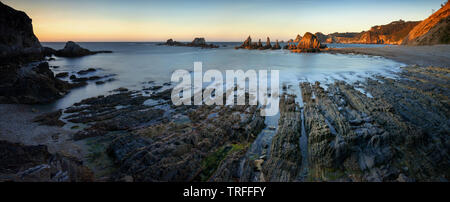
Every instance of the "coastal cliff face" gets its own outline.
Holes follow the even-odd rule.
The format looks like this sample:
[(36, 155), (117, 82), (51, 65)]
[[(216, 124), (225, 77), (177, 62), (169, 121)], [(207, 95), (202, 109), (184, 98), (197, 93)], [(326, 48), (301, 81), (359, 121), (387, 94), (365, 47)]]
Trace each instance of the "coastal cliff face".
[(42, 63), (26, 64), (32, 61), (43, 60), (44, 51), (37, 37), (34, 35), (31, 20), (24, 12), (18, 11), (10, 7), (5, 5), (0, 2), (0, 50), (1, 54), (0, 71), (0, 103), (23, 103), (27, 104), (46, 103), (58, 98), (68, 92), (69, 88), (69, 84), (54, 77), (53, 73), (46, 62)]
[(450, 4), (448, 1), (443, 7), (426, 19), (413, 28), (405, 38), (402, 44), (407, 45), (423, 45), (446, 44), (450, 44)]
[(359, 33), (335, 33), (327, 35), (327, 37), (319, 37), (319, 40), (323, 43), (348, 43), (371, 44), (401, 44), (403, 40), (408, 34), (419, 22), (415, 21), (410, 21), (406, 22), (402, 20), (398, 20), (390, 23), (386, 25), (373, 26), (370, 30)]
[(4, 58), (9, 57), (18, 56), (26, 54), (28, 55), (33, 54), (40, 54), (42, 50), (41, 44), (33, 32), (32, 21), (24, 12), (16, 10), (0, 2), (0, 58)]

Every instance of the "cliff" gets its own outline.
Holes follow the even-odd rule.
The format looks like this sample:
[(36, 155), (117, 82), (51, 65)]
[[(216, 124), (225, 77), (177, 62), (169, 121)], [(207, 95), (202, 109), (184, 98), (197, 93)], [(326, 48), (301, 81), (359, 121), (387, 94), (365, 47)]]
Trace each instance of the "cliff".
[(429, 17), (423, 21), (413, 28), (405, 38), (401, 44), (408, 45), (423, 45), (446, 44), (450, 44), (450, 23), (449, 25), (450, 18), (450, 3), (448, 2)]
[(408, 34), (419, 22), (417, 21), (410, 21), (406, 22), (402, 20), (398, 20), (390, 23), (386, 25), (381, 25), (373, 26), (370, 30), (357, 33), (335, 33), (327, 35), (325, 40), (323, 36), (318, 39), (323, 43), (350, 43), (373, 44), (401, 44), (403, 40)]
[(32, 61), (39, 61), (44, 59), (44, 56), (49, 49), (42, 47), (38, 39), (33, 32), (32, 21), (24, 12), (16, 10), (0, 2), (0, 103), (21, 103), (26, 104), (47, 103), (61, 97), (68, 92), (71, 87), (69, 83), (56, 78), (46, 62), (42, 63), (26, 64)]
[(26, 55), (39, 55), (42, 51), (42, 47), (38, 39), (34, 34), (32, 25), (32, 21), (24, 12), (16, 10), (0, 2), (0, 58), (9, 58), (17, 56)]

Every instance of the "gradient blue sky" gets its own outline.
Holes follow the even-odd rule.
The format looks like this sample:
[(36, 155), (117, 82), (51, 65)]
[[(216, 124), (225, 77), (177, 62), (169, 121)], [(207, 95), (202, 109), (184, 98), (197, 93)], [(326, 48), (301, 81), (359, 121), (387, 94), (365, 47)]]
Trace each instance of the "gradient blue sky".
[(203, 36), (209, 41), (243, 41), (249, 34), (254, 38), (264, 38), (268, 35), (271, 39), (287, 40), (305, 32), (358, 32), (369, 29), (375, 25), (386, 24), (395, 20), (423, 20), (431, 14), (432, 9), (437, 10), (445, 0), (341, 0), (337, 1), (331, 0), (237, 0), (167, 0), (163, 1), (151, 0), (47, 0), (2, 0), (2, 2), (16, 9), (24, 11), (32, 18), (35, 32), (41, 41), (163, 41), (170, 37), (180, 41), (190, 41), (194, 37)]

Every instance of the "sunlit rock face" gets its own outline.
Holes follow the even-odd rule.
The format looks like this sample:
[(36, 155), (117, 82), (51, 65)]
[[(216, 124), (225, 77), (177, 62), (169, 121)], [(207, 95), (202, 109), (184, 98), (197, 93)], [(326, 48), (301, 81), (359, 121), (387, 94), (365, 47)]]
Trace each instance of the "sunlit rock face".
[(319, 42), (324, 43), (338, 43), (371, 44), (401, 44), (403, 40), (408, 34), (420, 21), (408, 21), (398, 20), (385, 25), (380, 25), (374, 26), (369, 30), (357, 33), (352, 32), (350, 33), (334, 33), (322, 36), (321, 33), (316, 33), (319, 39)]
[(423, 45), (446, 44), (450, 44), (450, 3), (448, 2), (443, 6), (436, 12), (429, 17), (413, 28), (405, 38), (401, 44), (408, 45)]
[(296, 53), (297, 52), (318, 52), (322, 46), (318, 39), (314, 34), (307, 32), (305, 34), (297, 45)]
[(299, 43), (302, 38), (299, 34), (298, 34), (294, 41), (292, 42), (296, 43)]

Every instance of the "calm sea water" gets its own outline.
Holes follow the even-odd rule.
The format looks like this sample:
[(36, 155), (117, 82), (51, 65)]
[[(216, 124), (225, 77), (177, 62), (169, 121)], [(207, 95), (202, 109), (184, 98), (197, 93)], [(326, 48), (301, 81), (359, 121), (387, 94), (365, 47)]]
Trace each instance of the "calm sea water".
[[(192, 47), (177, 47), (159, 46), (155, 43), (133, 43), (129, 42), (113, 43), (105, 43), (97, 42), (93, 43), (78, 43), (83, 47), (93, 50), (112, 50), (112, 54), (100, 54), (78, 58), (62, 58), (56, 57), (56, 60), (49, 62), (51, 66), (60, 66), (52, 71), (56, 73), (67, 72), (74, 74), (80, 70), (91, 68), (99, 69), (99, 71), (83, 76), (116, 74), (116, 80), (102, 85), (97, 85), (91, 81), (87, 86), (72, 90), (68, 95), (52, 104), (42, 107), (49, 110), (68, 107), (74, 103), (86, 98), (106, 94), (110, 91), (119, 87), (125, 87), (129, 89), (142, 89), (143, 82), (154, 81), (156, 85), (160, 85), (170, 80), (173, 71), (180, 69), (193, 70), (193, 63), (199, 61), (203, 63), (203, 71), (210, 69), (217, 69), (223, 71), (231, 69), (238, 69), (247, 70), (252, 69), (259, 70), (264, 69), (268, 70), (275, 69), (280, 70), (280, 82), (298, 87), (298, 82), (306, 80), (313, 81), (330, 82), (335, 79), (345, 80), (350, 82), (376, 74), (388, 74), (393, 71), (398, 71), (403, 64), (379, 57), (355, 55), (347, 55), (322, 53), (318, 54), (304, 53), (291, 53), (285, 50), (266, 51), (250, 50), (237, 50), (233, 48), (241, 43), (214, 43), (222, 46), (217, 49), (204, 49)], [(42, 45), (57, 49), (63, 48), (65, 43), (58, 43), (42, 43)]]

